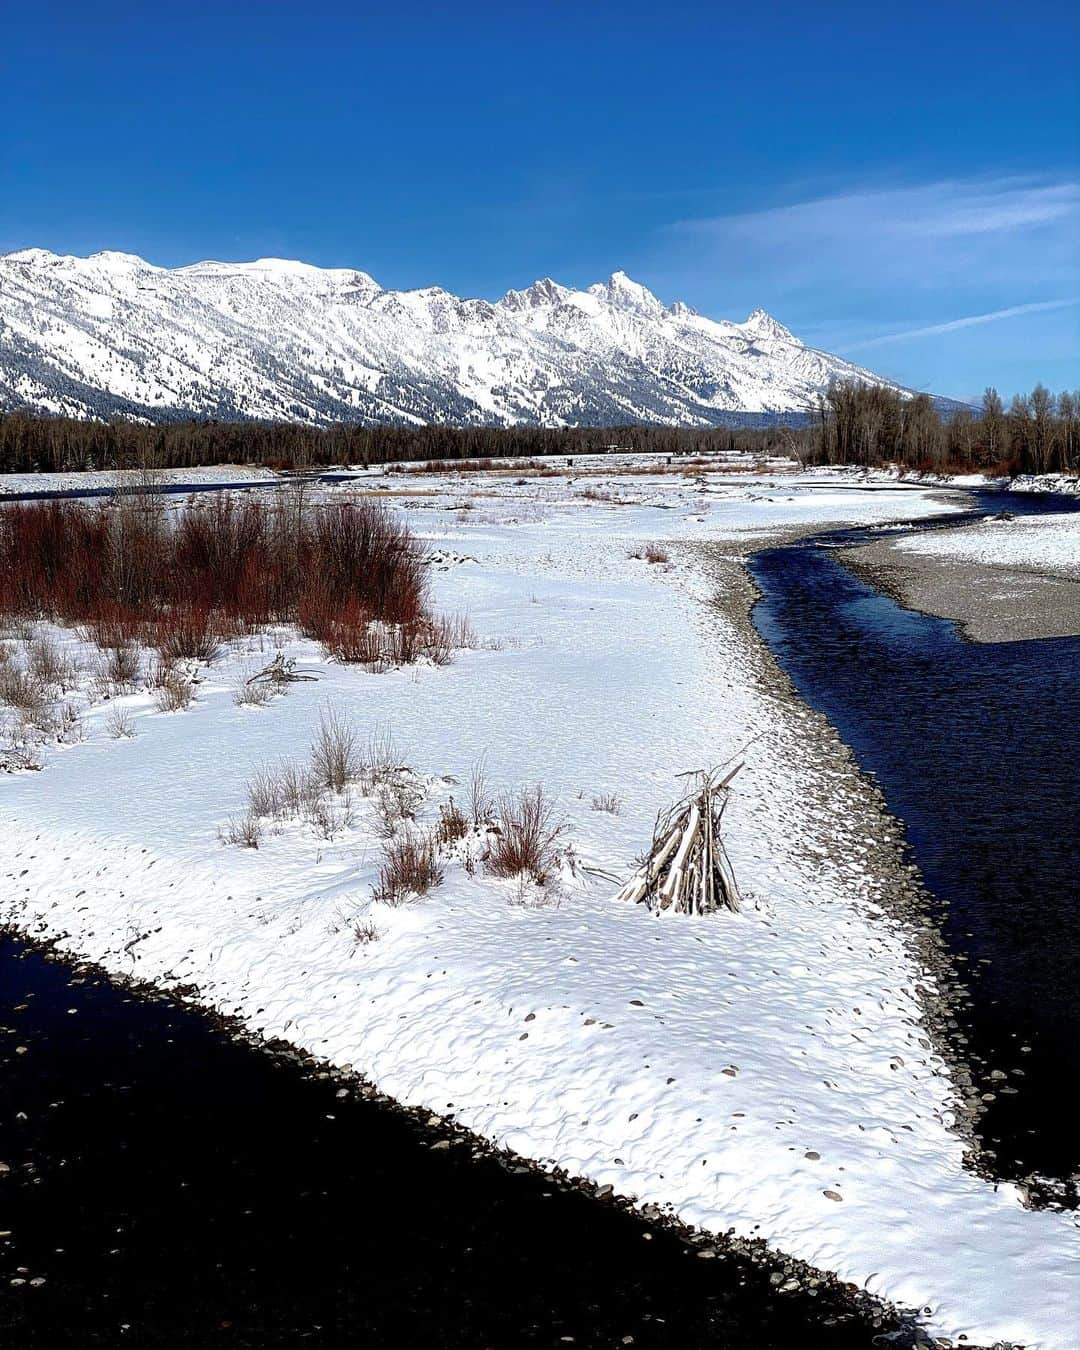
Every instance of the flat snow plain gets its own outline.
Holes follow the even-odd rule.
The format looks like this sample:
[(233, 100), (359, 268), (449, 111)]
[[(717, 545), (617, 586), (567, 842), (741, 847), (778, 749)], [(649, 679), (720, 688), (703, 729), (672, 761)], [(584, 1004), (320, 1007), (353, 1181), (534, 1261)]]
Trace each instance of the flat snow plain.
[(1009, 568), (1030, 568), (1068, 577), (1080, 577), (1080, 512), (1024, 517), (1007, 520), (989, 518), (962, 529), (929, 532), (898, 540), (894, 546), (898, 551), (924, 554), (949, 560)]
[[(273, 655), (274, 637), (214, 664), (187, 712), (160, 714), (148, 695), (130, 695), (134, 739), (110, 739), (105, 704), (85, 711), (86, 742), (53, 752), (43, 770), (0, 779), (0, 915), (122, 975), (198, 986), (204, 1002), (360, 1073), (398, 1100), (446, 1114), (487, 1139), (718, 1232), (735, 1229), (914, 1310), (932, 1334), (983, 1346), (999, 1339), (1045, 1350), (1075, 1347), (1080, 1267), (1075, 1216), (1025, 1210), (1015, 1186), (995, 1186), (965, 1171), (949, 1070), (930, 1046), (916, 987), (931, 985), (867, 855), (890, 831), (857, 773), (822, 751), (818, 718), (754, 679), (754, 638), (710, 599), (718, 577), (688, 544), (715, 540), (735, 558), (751, 540), (790, 530), (922, 516), (945, 509), (930, 490), (805, 489), (798, 478), (639, 476), (587, 482), (618, 500), (584, 499), (582, 480), (386, 475), (387, 500), (431, 546), (433, 594), (440, 608), (467, 613), (487, 647), (460, 653), (452, 665), (375, 674), (326, 663), (312, 646), (282, 633), (281, 644), (320, 676), (258, 710), (234, 705), (233, 683)], [(542, 782), (557, 804), (580, 863), (623, 877), (651, 837), (656, 812), (680, 793), (679, 773), (725, 760), (751, 741), (726, 819), (728, 847), (745, 897), (742, 913), (691, 921), (614, 903), (615, 885), (580, 867), (542, 897), (448, 861), (444, 885), (424, 900), (393, 909), (371, 900), (381, 850), (372, 803), (357, 801), (355, 822), (326, 840), (295, 824), (251, 850), (221, 844), (218, 827), (245, 808), (245, 785), (257, 768), (283, 754), (304, 756), (326, 703), (348, 709), (361, 732), (390, 727), (402, 759), (430, 778), (423, 820), (451, 795), (461, 799), (481, 758), (495, 788)], [(656, 539), (671, 552), (670, 567), (627, 557), (636, 545)], [(617, 794), (619, 813), (593, 809), (593, 797)], [(357, 921), (371, 922), (378, 939), (356, 942)]]

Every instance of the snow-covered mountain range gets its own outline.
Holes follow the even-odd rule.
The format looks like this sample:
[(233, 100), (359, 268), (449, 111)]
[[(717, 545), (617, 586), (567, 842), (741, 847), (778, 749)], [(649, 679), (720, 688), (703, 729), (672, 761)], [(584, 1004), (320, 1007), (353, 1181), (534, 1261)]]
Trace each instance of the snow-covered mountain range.
[(28, 249), (0, 256), (0, 410), (26, 408), (81, 417), (134, 417), (162, 420), (183, 416), (288, 420), (475, 424), (606, 425), (635, 422), (693, 426), (724, 425), (807, 411), (832, 379), (855, 378), (878, 384), (890, 383), (833, 355), (807, 347), (760, 309), (742, 323), (709, 320), (681, 302), (667, 306), (621, 271), (583, 291), (545, 279), (494, 302), (457, 297), (439, 288), (386, 291), (364, 272), (272, 259), (243, 263), (204, 262), (168, 270), (126, 253), (104, 252), (81, 258)]

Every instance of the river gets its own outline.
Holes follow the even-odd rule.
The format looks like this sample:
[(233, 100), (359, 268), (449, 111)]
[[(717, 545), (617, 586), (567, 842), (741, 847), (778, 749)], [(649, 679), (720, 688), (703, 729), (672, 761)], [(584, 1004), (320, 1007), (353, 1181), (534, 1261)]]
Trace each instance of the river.
[[(889, 533), (879, 529), (836, 531), (754, 556), (750, 569), (761, 594), (753, 621), (806, 701), (826, 715), (883, 791), (891, 811), (904, 823), (911, 855), (936, 903), (942, 930), (967, 989), (954, 1042), (970, 1058), (980, 1092), (988, 1097), (979, 1130), (997, 1171), (1010, 1177), (1043, 1176), (1067, 1180), (1080, 1164), (1080, 1136), (1062, 1101), (1080, 1079), (1080, 998), (1075, 973), (1080, 962), (1080, 716), (1080, 638), (982, 644), (967, 641), (953, 622), (909, 611), (856, 576), (834, 557), (837, 548)], [(1017, 514), (1077, 509), (1076, 499), (996, 492), (975, 494), (978, 512), (1009, 510)]]
[(291, 1055), (246, 1045), (190, 1007), (133, 993), (93, 972), (80, 972), (9, 935), (0, 939), (0, 1159), (9, 1171), (0, 1175), (0, 1344), (13, 1350), (153, 1347), (157, 1350), (297, 1350), (301, 1347), (446, 1347), (507, 1350), (528, 1346), (739, 1347), (868, 1350), (880, 1325), (827, 1285), (780, 1294), (777, 1264), (724, 1253), (703, 1260), (679, 1235), (460, 1142), (385, 1102), (370, 1099)]

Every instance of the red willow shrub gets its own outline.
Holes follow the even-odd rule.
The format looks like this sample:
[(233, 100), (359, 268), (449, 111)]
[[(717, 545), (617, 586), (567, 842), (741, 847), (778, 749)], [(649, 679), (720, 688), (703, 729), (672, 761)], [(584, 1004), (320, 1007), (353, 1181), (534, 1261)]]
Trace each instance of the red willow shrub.
[(427, 606), (423, 550), (406, 528), (375, 501), (348, 502), (304, 509), (288, 498), (268, 506), (255, 500), (216, 496), (190, 501), (175, 518), (167, 516), (156, 501), (123, 497), (103, 506), (69, 502), (15, 503), (0, 509), (0, 613), (10, 616), (41, 616), (82, 627), (100, 646), (115, 647), (137, 640), (156, 646), (166, 661), (185, 656), (212, 661), (222, 641), (272, 622), (294, 622), (341, 660), (362, 661), (386, 643), (373, 643), (369, 631), (373, 623), (405, 636), (394, 639), (395, 654), (425, 648), (423, 634), (435, 627)]
[(438, 474), (491, 472), (504, 473), (530, 473), (540, 476), (559, 476), (563, 471), (535, 459), (506, 459), (482, 458), (449, 460), (445, 459), (428, 460), (404, 467), (403, 472), (411, 474)]

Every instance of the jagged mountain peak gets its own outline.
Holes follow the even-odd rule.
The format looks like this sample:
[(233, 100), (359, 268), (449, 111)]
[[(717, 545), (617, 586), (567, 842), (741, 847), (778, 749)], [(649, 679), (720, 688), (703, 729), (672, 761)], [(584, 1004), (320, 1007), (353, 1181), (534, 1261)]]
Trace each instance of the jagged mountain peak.
[(241, 263), (207, 261), (169, 270), (130, 255), (107, 252), (80, 259), (27, 248), (0, 258), (0, 411), (23, 408), (87, 417), (201, 417), (331, 421), (481, 424), (608, 425), (631, 422), (699, 426), (808, 411), (833, 379), (854, 378), (885, 385), (871, 373), (799, 343), (783, 326), (759, 309), (742, 324), (704, 319), (681, 301), (666, 308), (651, 291), (621, 271), (585, 290), (571, 289), (545, 277), (497, 302), (461, 298), (436, 286), (403, 291), (382, 289), (367, 273), (270, 258)]
[(740, 327), (745, 331), (759, 337), (794, 343), (800, 342), (786, 327), (761, 308), (757, 308), (751, 312), (747, 319)]
[(571, 291), (548, 277), (536, 280), (530, 287), (523, 290), (509, 289), (498, 303), (507, 310), (520, 312), (524, 310), (562, 303), (570, 296)]
[(664, 311), (664, 307), (654, 294), (644, 286), (630, 278), (626, 272), (618, 270), (613, 272), (606, 283), (595, 283), (587, 289), (589, 293), (619, 309), (625, 309), (647, 314), (658, 315)]

